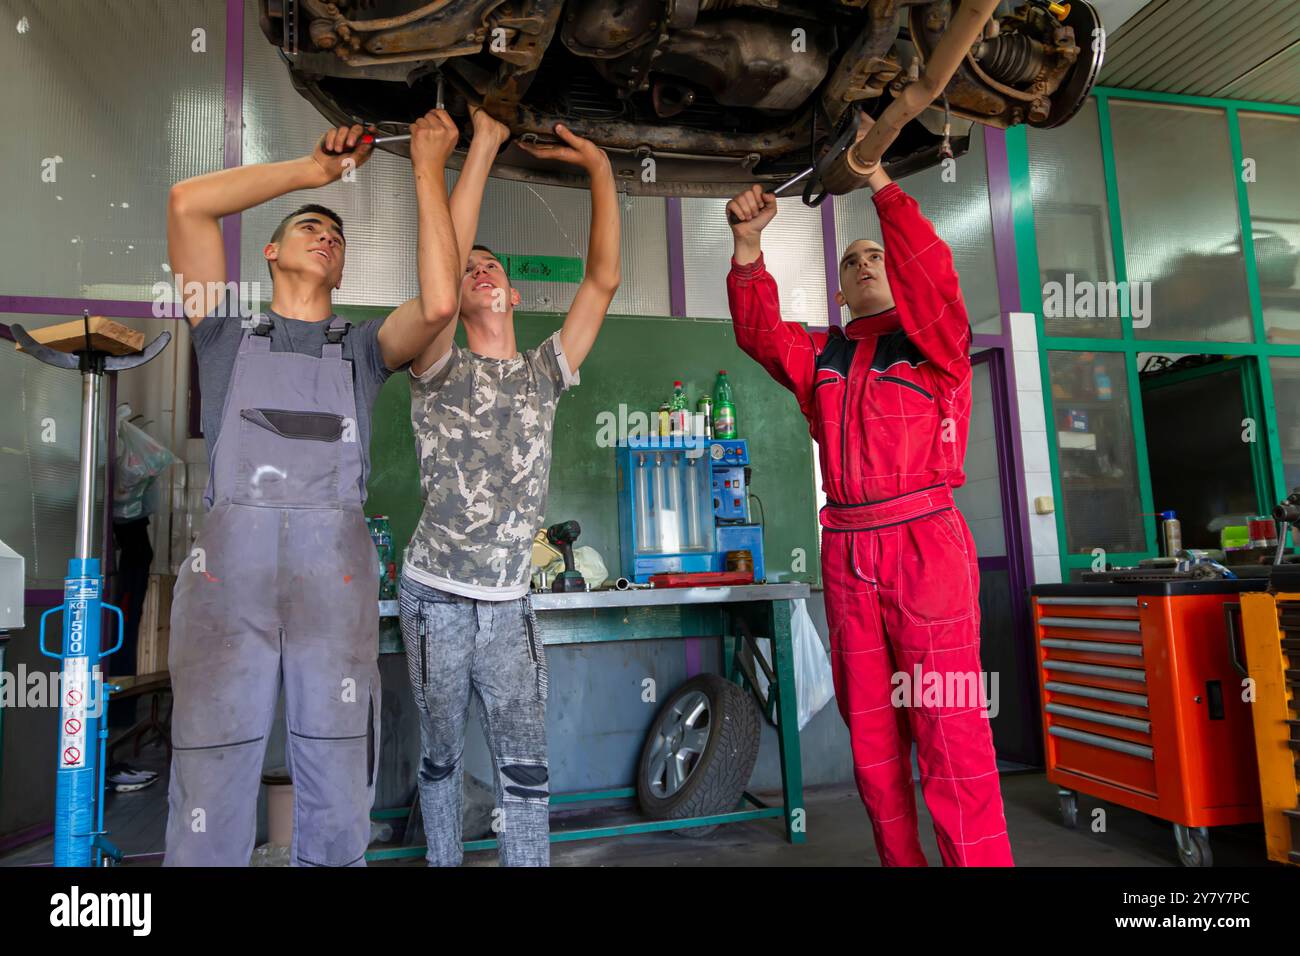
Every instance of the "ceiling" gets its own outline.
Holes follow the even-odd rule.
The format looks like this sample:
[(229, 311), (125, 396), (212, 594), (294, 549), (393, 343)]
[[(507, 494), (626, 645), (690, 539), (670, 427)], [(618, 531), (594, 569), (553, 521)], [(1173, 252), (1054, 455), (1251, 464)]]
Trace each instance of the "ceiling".
[(1099, 84), (1112, 87), (1300, 105), (1300, 2), (1288, 0), (1094, 0), (1107, 31), (1107, 50)]

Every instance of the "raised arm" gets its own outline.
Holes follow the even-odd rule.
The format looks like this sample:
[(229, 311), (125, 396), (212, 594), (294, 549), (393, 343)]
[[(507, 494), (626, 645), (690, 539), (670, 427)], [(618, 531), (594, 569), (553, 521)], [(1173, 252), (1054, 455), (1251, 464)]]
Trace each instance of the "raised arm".
[(933, 225), (922, 213), (917, 202), (877, 166), (868, 178), (881, 227), (887, 275), (902, 327), (907, 337), (938, 370), (958, 385), (970, 376), (971, 329), (950, 247), (938, 235)]
[(728, 299), (737, 343), (748, 355), (763, 366), (776, 381), (792, 391), (806, 417), (811, 416), (815, 353), (811, 336), (801, 324), (782, 320), (777, 283), (765, 267), (761, 246), (761, 232), (777, 214), (777, 198), (756, 185), (730, 201), (725, 209), (737, 220), (731, 224), (734, 243), (732, 266), (727, 278)]
[(414, 360), (454, 322), (458, 305), (461, 265), (458, 256), (457, 238), (448, 207), (445, 166), (458, 138), (456, 124), (444, 110), (433, 110), (411, 125), (411, 159), (416, 191), (418, 217), (417, 270), (420, 291), (418, 296), (402, 304), (385, 318), (377, 336), (383, 360), (389, 369), (397, 369)]
[(585, 274), (561, 329), (560, 339), (568, 365), (575, 374), (592, 348), (621, 280), (621, 229), (615, 182), (608, 156), (591, 141), (577, 136), (560, 123), (554, 128), (563, 144), (520, 144), (522, 148), (538, 158), (569, 163), (581, 167), (590, 177), (591, 201), (591, 227)]
[(459, 268), (464, 269), (476, 236), (483, 197), (490, 171), (501, 146), (510, 138), (509, 129), (481, 108), (473, 107), (471, 113), (474, 132), (466, 158), (451, 196), (451, 215), (459, 242)]
[(194, 282), (205, 291), (201, 300), (185, 295), (186, 315), (193, 326), (219, 306), (228, 274), (220, 223), (221, 218), (253, 207), (295, 190), (324, 186), (340, 177), (350, 161), (357, 168), (370, 157), (372, 146), (358, 143), (364, 130), (358, 125), (329, 130), (310, 155), (298, 159), (225, 169), (185, 180), (171, 187), (168, 206), (168, 256), (172, 272), (187, 288)]
[[(489, 173), (500, 147), (509, 137), (509, 129), (480, 108), (474, 107), (472, 113), (474, 132), (467, 155), (450, 198), (450, 217), (456, 238), (455, 280), (458, 300), (460, 284), (477, 231), (481, 205)], [(457, 325), (457, 317), (455, 312), (419, 354), (411, 367), (416, 374), (421, 374), (445, 356), (450, 349)]]

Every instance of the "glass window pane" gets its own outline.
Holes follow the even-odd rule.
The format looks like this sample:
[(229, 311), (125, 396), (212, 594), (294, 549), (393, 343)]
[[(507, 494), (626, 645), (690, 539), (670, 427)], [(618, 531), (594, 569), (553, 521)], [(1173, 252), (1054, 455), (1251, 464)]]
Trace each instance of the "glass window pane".
[[(1042, 284), (1059, 283), (1062, 289), (1079, 282), (1110, 282), (1113, 278), (1109, 215), (1100, 146), (1096, 100), (1089, 99), (1076, 117), (1063, 127), (1049, 130), (1028, 129), (1029, 162), (1036, 243)], [(1065, 314), (1044, 315), (1045, 332), (1052, 336), (1117, 338), (1122, 336), (1119, 317), (1080, 317), (1075, 310), (1059, 310)]]
[[(7, 176), (0, 198), (0, 218), (11, 238), (0, 261), (0, 287), (5, 294), (151, 301), (154, 283), (167, 282), (166, 213), (169, 188), (179, 180), (222, 168), (225, 3), (220, 0), (156, 0), (131, 3), (84, 3), (77, 0), (3, 3), (0, 55), (5, 80), (4, 111), (7, 134), (0, 141), (0, 164)], [(195, 51), (200, 29), (204, 51)], [(14, 24), (26, 20), (27, 28), (19, 32)]]
[(966, 484), (954, 491), (954, 499), (971, 530), (980, 558), (1006, 555), (1001, 492), (1001, 474), (998, 453), (990, 365), (986, 362), (974, 364), (972, 382), (972, 405), (967, 450), (964, 465)]
[[(944, 168), (938, 165), (900, 180), (901, 187), (915, 198), (940, 235), (951, 247), (972, 329), (976, 333), (999, 334), (1002, 330), (989, 204), (983, 127), (977, 124), (971, 129), (971, 142), (968, 152), (955, 160), (946, 182)], [(834, 198), (837, 248), (836, 255), (856, 239), (867, 238), (879, 241), (880, 235), (870, 189), (865, 189)]]
[(1217, 110), (1112, 101), (1110, 106), (1128, 282), (1151, 282), (1148, 324), (1133, 331), (1139, 339), (1245, 342), (1253, 339), (1226, 115)]
[[(24, 557), (27, 588), (60, 588), (75, 547), (76, 517), (79, 481), (81, 405), (81, 378), (78, 372), (52, 368), (15, 349), (9, 341), (0, 338), (0, 402), (9, 413), (0, 417), (0, 488), (4, 488), (4, 506), (0, 511), (0, 539)], [(99, 555), (104, 517), (102, 502), (106, 447), (101, 428), (95, 514), (96, 530), (92, 537), (92, 552)], [(67, 321), (64, 317), (10, 314), (3, 317), (30, 330)], [(104, 406), (108, 405), (108, 384), (101, 393)]]
[(1280, 449), (1284, 469), (1285, 493), (1300, 486), (1300, 357), (1274, 357), (1269, 360), (1274, 389)]
[(1244, 157), (1254, 162), (1254, 179), (1247, 181), (1256, 262), (1264, 321), (1269, 342), (1300, 344), (1300, 190), (1297, 186), (1295, 173), (1300, 161), (1300, 117), (1270, 114), (1240, 113), (1239, 117)]
[(1058, 453), (1068, 553), (1090, 553), (1099, 547), (1109, 553), (1145, 550), (1131, 412), (1125, 372), (1125, 356), (1121, 353), (1050, 351), (1049, 364), (1054, 419), (1052, 430)]
[[(779, 213), (763, 234), (764, 262), (778, 284), (782, 318), (825, 328), (828, 322), (825, 267), (820, 210), (805, 206), (800, 198), (778, 198)], [(730, 319), (725, 280), (733, 251), (733, 240), (725, 212), (726, 199), (682, 199), (684, 265), (687, 314), (694, 318)]]

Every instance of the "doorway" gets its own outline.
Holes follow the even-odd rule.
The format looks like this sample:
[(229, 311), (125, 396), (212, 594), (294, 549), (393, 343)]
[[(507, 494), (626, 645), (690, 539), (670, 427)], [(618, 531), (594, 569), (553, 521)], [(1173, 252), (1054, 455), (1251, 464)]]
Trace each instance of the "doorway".
[(1244, 526), (1251, 515), (1269, 515), (1276, 500), (1271, 478), (1257, 367), (1252, 357), (1229, 358), (1219, 355), (1174, 355), (1142, 353), (1138, 358), (1146, 447), (1154, 508), (1158, 512), (1173, 510), (1181, 523), (1183, 548), (1220, 549), (1222, 528)]
[(975, 538), (980, 577), (981, 665), (987, 677), (991, 708), (990, 722), (996, 754), (1001, 762), (1033, 766), (1042, 764), (1041, 718), (1038, 706), (1035, 651), (1028, 625), (1030, 618), (1026, 597), (1028, 577), (1025, 566), (1024, 536), (1018, 518), (1023, 510), (1015, 466), (1004, 352), (993, 347), (972, 355), (972, 406), (965, 466), (966, 482), (953, 495)]

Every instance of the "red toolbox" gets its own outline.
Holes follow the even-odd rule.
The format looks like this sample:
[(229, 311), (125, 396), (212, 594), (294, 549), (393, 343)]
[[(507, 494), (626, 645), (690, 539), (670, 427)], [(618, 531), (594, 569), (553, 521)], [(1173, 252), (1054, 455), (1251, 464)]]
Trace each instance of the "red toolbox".
[(1208, 827), (1261, 821), (1261, 803), (1250, 704), (1243, 701), (1242, 678), (1234, 668), (1225, 614), (1234, 609), (1241, 592), (1264, 590), (1265, 579), (1208, 580), (1040, 585), (1031, 590), (1048, 779), (1060, 788), (1063, 820), (1074, 827), (1077, 816), (1076, 791), (1171, 821), (1181, 861), (1188, 866), (1211, 865)]

